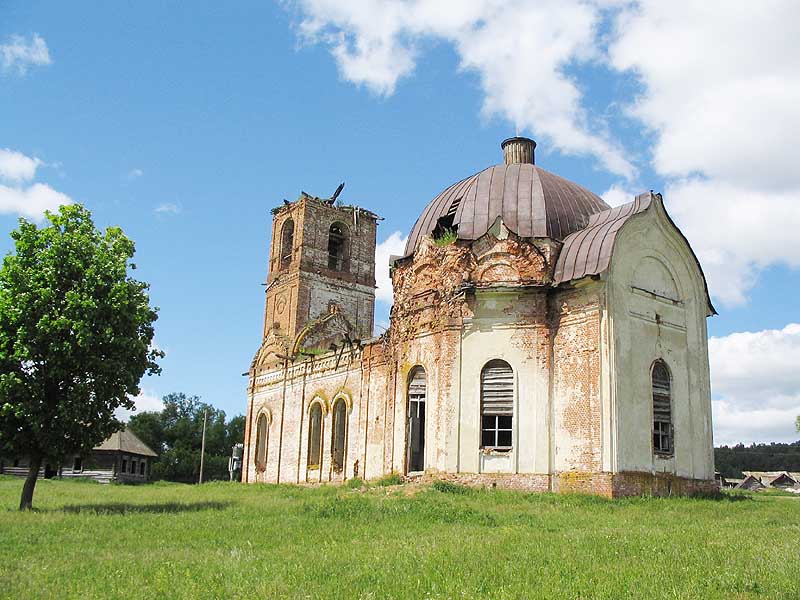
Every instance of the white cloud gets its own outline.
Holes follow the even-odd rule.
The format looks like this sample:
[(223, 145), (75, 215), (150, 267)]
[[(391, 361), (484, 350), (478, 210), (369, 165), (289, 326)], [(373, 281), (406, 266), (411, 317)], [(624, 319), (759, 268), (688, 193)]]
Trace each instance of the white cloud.
[(391, 256), (401, 256), (404, 254), (407, 236), (404, 237), (400, 231), (396, 231), (387, 238), (376, 246), (375, 259), (376, 296), (377, 300), (391, 305), (393, 301), (393, 290), (389, 273), (389, 260)]
[(612, 67), (632, 73), (641, 81), (643, 92), (631, 104), (628, 111), (654, 133), (653, 167), (670, 180), (664, 199), (700, 257), (709, 276), (711, 293), (728, 306), (743, 303), (762, 269), (777, 262), (797, 267), (800, 245), (793, 235), (800, 227), (800, 169), (796, 168), (795, 131), (800, 130), (800, 46), (797, 42), (796, 24), (800, 18), (800, 4), (791, 0), (774, 0), (764, 4), (701, 0), (686, 0), (678, 5), (657, 0), (641, 0), (621, 12), (609, 51)]
[(0, 179), (15, 182), (21, 182), (33, 180), (37, 169), (42, 163), (40, 159), (33, 157), (29, 157), (20, 152), (5, 148), (0, 148)]
[(800, 362), (800, 324), (792, 323), (779, 330), (734, 333), (724, 337), (712, 337), (709, 341), (709, 355), (711, 368), (714, 416), (715, 444), (726, 444), (777, 441), (796, 441), (800, 436), (795, 430), (795, 419), (800, 413), (800, 371), (797, 367)]
[(55, 190), (46, 184), (36, 183), (27, 187), (11, 187), (0, 184), (0, 213), (20, 214), (20, 215), (38, 220), (42, 218), (46, 210), (56, 211), (59, 206), (73, 203), (72, 199), (68, 196)]
[(143, 176), (144, 172), (143, 170), (138, 168), (134, 168), (129, 171), (127, 177), (129, 180), (133, 180)]
[(740, 187), (728, 181), (688, 179), (671, 183), (665, 191), (665, 203), (675, 221), (690, 241), (702, 264), (713, 296), (729, 306), (741, 304), (746, 301), (748, 291), (755, 285), (759, 271), (770, 265), (781, 264), (795, 268), (800, 267), (800, 208), (800, 193), (754, 190)]
[(634, 201), (636, 197), (640, 192), (633, 192), (618, 184), (613, 185), (601, 195), (602, 198), (609, 206), (614, 207)]
[(461, 69), (477, 73), (484, 95), (483, 111), (486, 116), (500, 116), (514, 123), (518, 130), (534, 130), (537, 136), (547, 138), (552, 146), (568, 154), (593, 155), (610, 171), (629, 178), (636, 171), (619, 146), (611, 141), (600, 118), (591, 118), (582, 105), (582, 92), (566, 70), (568, 66), (596, 59), (597, 30), (604, 14), (602, 6), (609, 3), (574, 0), (545, 0), (534, 3), (524, 0), (466, 0), (456, 3), (446, 3), (439, 0), (298, 0), (303, 18), (298, 28), (302, 38), (313, 43), (327, 43), (344, 79), (384, 96), (393, 94), (399, 81), (413, 72), (425, 41), (444, 41), (452, 45), (459, 56)]
[(163, 402), (161, 397), (151, 390), (144, 390), (134, 399), (135, 403), (135, 410), (119, 409), (115, 412), (115, 416), (126, 423), (132, 415), (147, 411), (161, 411), (163, 407)]
[(712, 295), (724, 305), (742, 304), (763, 269), (775, 264), (797, 266), (797, 242), (786, 233), (800, 230), (800, 169), (795, 168), (795, 131), (800, 130), (800, 45), (795, 40), (800, 4), (791, 0), (732, 4), (723, 0), (684, 0), (676, 4), (658, 1), (554, 0), (466, 0), (456, 3), (433, 0), (298, 0), (300, 37), (309, 42), (327, 44), (344, 79), (387, 97), (422, 62), (426, 46), (439, 42), (450, 44), (458, 56), (461, 69), (476, 74), (484, 96), (483, 114), (506, 118), (519, 128), (547, 138), (546, 143), (566, 153), (594, 155), (606, 169), (628, 179), (606, 191), (607, 200), (614, 205), (625, 200), (636, 170), (607, 132), (603, 117), (588, 113), (585, 100), (593, 90), (571, 76), (571, 67), (602, 64), (636, 79), (642, 92), (630, 98), (626, 114), (641, 123), (652, 140), (652, 167), (666, 179), (665, 199), (707, 269)]
[(165, 203), (158, 206), (153, 211), (160, 214), (179, 214), (181, 211), (181, 207), (174, 203)]
[(37, 34), (33, 34), (28, 41), (23, 36), (15, 35), (11, 36), (7, 42), (0, 45), (0, 66), (3, 72), (15, 72), (23, 76), (31, 66), (39, 66), (52, 64), (46, 41)]

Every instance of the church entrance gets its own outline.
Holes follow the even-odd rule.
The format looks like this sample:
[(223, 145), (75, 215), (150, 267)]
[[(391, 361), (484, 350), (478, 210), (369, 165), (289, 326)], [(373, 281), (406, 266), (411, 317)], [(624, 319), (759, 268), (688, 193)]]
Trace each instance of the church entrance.
[(411, 374), (408, 389), (408, 423), (407, 438), (408, 442), (407, 455), (407, 472), (424, 472), (425, 424), (426, 392), (426, 371), (421, 367), (416, 367)]

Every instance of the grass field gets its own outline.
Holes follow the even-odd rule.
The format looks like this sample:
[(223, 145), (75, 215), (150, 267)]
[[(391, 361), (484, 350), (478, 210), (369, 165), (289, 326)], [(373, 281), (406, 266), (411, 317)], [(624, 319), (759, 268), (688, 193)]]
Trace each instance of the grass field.
[(643, 498), (613, 501), (590, 497), (470, 490), (456, 486), (417, 487), (319, 488), (213, 483), (200, 486), (157, 484), (136, 487), (69, 481), (39, 481), (34, 498), (35, 511), (25, 514), (16, 512), (22, 480), (0, 476), (0, 596), (11, 598), (732, 598), (800, 598), (800, 499), (770, 495), (752, 495), (720, 500)]

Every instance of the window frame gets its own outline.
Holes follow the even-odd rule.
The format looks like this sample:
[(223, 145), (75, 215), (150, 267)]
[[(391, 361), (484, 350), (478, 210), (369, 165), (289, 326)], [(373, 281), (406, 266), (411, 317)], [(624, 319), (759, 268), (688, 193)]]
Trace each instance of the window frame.
[[(316, 400), (311, 403), (309, 410), (308, 448), (307, 457), (307, 469), (312, 470), (318, 470), (322, 468), (324, 435), (324, 418), (325, 412), (320, 401)], [(314, 438), (315, 434), (314, 420), (316, 411), (318, 414), (318, 420), (317, 433), (319, 437), (315, 444)], [(312, 461), (312, 449), (318, 454), (316, 461)]]
[[(331, 465), (334, 472), (339, 473), (343, 471), (345, 467), (346, 459), (348, 431), (348, 404), (344, 397), (338, 396), (334, 401), (331, 411), (332, 419), (331, 452)], [(336, 447), (337, 429), (340, 417), (343, 422), (342, 449), (342, 457), (341, 464), (337, 464), (336, 457)], [(339, 410), (341, 405), (341, 416), (336, 415)]]
[[(260, 412), (256, 420), (256, 443), (254, 455), (254, 463), (257, 472), (264, 472), (266, 468), (268, 452), (268, 448), (270, 420), (265, 412)], [(262, 423), (264, 424), (263, 431), (263, 436), (261, 427)]]
[[(514, 430), (514, 418), (516, 403), (516, 375), (514, 369), (508, 361), (496, 358), (485, 362), (481, 370), (479, 384), (480, 438), (480, 450), (487, 453), (493, 452), (508, 453), (513, 451), (515, 439)], [(500, 412), (495, 409), (488, 410), (485, 401), (486, 397), (485, 376), (487, 369), (505, 366), (510, 373), (511, 387), (511, 413)], [(499, 444), (501, 434), (509, 434), (510, 442), (507, 446)], [(486, 433), (492, 435), (494, 439), (494, 444), (485, 444)], [(487, 426), (487, 419), (492, 419), (494, 424)], [(501, 427), (501, 419), (508, 421)]]
[[(652, 362), (650, 370), (651, 416), (651, 442), (654, 455), (661, 458), (670, 458), (674, 456), (675, 448), (675, 437), (673, 413), (673, 378), (670, 367), (661, 357)], [(657, 387), (656, 373), (659, 368), (663, 368), (666, 377), (659, 380), (660, 388)], [(657, 403), (662, 407), (657, 409)], [(662, 408), (666, 404), (666, 411)]]

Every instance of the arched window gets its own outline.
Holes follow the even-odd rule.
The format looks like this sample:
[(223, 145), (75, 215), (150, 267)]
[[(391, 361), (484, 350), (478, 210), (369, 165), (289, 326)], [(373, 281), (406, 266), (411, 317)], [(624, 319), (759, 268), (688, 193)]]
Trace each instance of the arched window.
[(408, 442), (407, 455), (409, 472), (419, 472), (424, 471), (425, 445), (425, 423), (427, 388), (427, 378), (425, 369), (419, 366), (412, 369), (409, 375), (408, 392)]
[(322, 447), (322, 409), (319, 402), (315, 402), (312, 406), (310, 410), (309, 444), (308, 451), (308, 459), (307, 464), (309, 468), (319, 468), (321, 463)]
[(347, 227), (340, 223), (335, 223), (330, 226), (328, 245), (328, 269), (340, 271), (346, 270), (347, 238)]
[(332, 411), (333, 415), (331, 451), (332, 453), (333, 471), (340, 472), (344, 468), (345, 452), (347, 437), (347, 403), (342, 397), (335, 401), (334, 406)]
[(267, 449), (268, 439), (268, 420), (266, 415), (262, 413), (257, 420), (256, 437), (255, 463), (257, 471), (263, 472), (266, 468)]
[(669, 369), (664, 361), (658, 359), (653, 364), (651, 373), (653, 412), (653, 448), (655, 453), (661, 455), (672, 455), (674, 446), (673, 429), (671, 414), (671, 377)]
[(512, 368), (508, 363), (502, 360), (492, 360), (485, 365), (481, 373), (481, 448), (507, 450), (512, 447), (514, 388), (514, 377)]
[(293, 254), (294, 223), (292, 219), (288, 219), (284, 224), (282, 230), (280, 252), (280, 262), (281, 268), (287, 267), (291, 262)]

